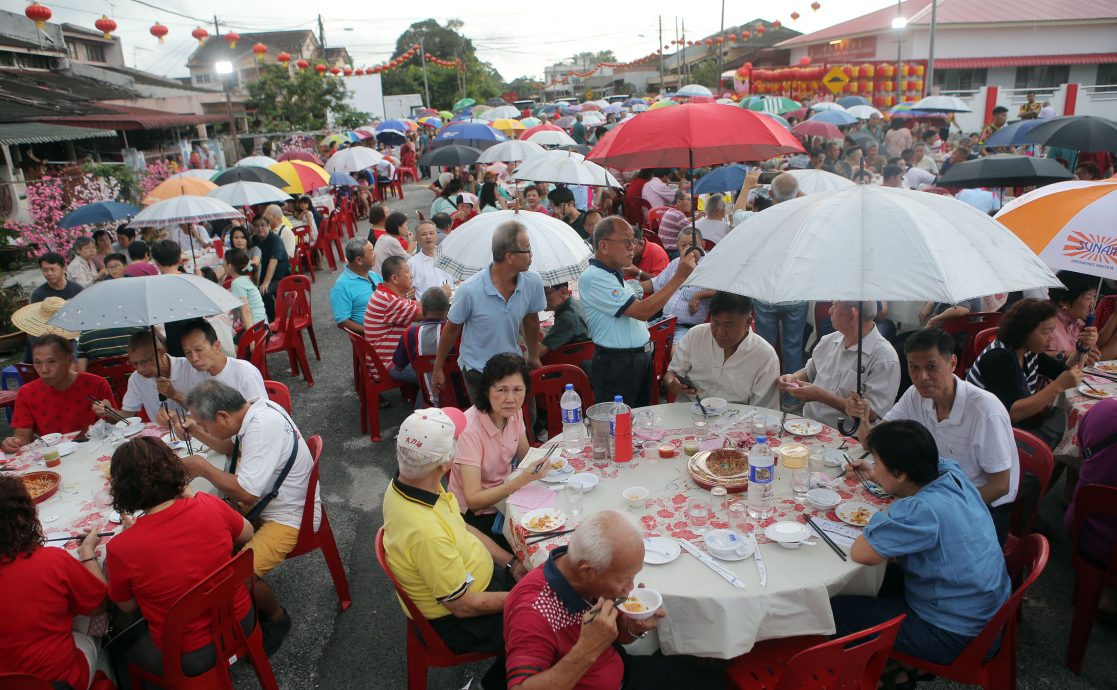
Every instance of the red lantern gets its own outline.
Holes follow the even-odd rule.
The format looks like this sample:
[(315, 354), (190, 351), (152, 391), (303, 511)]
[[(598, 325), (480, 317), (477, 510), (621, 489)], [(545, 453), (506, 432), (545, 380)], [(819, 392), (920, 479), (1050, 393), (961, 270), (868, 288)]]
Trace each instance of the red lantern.
[(336, 77), (337, 76), (341, 73), (341, 69), (335, 66), (335, 67), (330, 68), (329, 71), (332, 75)]
[(771, 23), (771, 28), (779, 30), (782, 26), (782, 25), (781, 21), (777, 20), (776, 20)]
[(756, 27), (756, 32), (758, 36), (763, 36), (766, 30), (766, 28), (762, 25)]
[(751, 38), (751, 32), (747, 31), (742, 31), (741, 36), (742, 40), (747, 41)]
[(746, 70), (750, 70), (751, 71), (754, 65), (750, 62), (746, 62), (743, 66)]
[(45, 24), (52, 16), (52, 11), (47, 7), (34, 0), (25, 10), (25, 16), (35, 22), (37, 29), (42, 30)]
[(712, 47), (713, 43), (712, 39), (705, 39), (705, 45), (708, 47)]
[(343, 69), (343, 74), (346, 76), (350, 76), (352, 75), (354, 71), (352, 68), (347, 67)]
[(358, 68), (354, 71), (355, 76), (362, 76), (365, 74), (365, 70), (362, 68)]
[(203, 45), (205, 41), (209, 34), (207, 30), (199, 26), (191, 32), (192, 37), (193, 37), (198, 41), (199, 45)]
[(306, 70), (309, 66), (309, 62), (304, 59), (300, 59), (296, 62), (296, 66), (301, 70)]
[(328, 68), (324, 64), (318, 63), (314, 68), (316, 72), (320, 75), (324, 74)]
[(811, 7), (813, 11), (815, 11), (819, 10), (821, 6), (819, 2), (816, 1), (811, 3)]
[(796, 21), (800, 18), (800, 14), (797, 12), (792, 12), (790, 15), (792, 21)]
[(808, 56), (802, 56), (799, 60), (799, 65), (804, 66), (809, 66), (813, 60)]
[(116, 30), (117, 26), (116, 22), (104, 15), (95, 22), (95, 27), (101, 31), (105, 40), (112, 40), (112, 32)]
[(290, 54), (284, 51), (285, 52), (280, 52), (277, 56), (277, 61), (282, 63), (285, 67), (291, 58)]
[(716, 43), (720, 45), (723, 44), (724, 40), (724, 38), (720, 36), (716, 38)]
[(730, 41), (736, 41), (737, 39), (737, 35), (735, 34), (729, 34), (728, 38), (729, 38)]
[(252, 46), (252, 51), (256, 56), (258, 60), (262, 60), (267, 52), (267, 46), (258, 42)]
[(169, 30), (166, 26), (161, 24), (157, 21), (149, 30), (150, 34), (158, 38), (160, 43), (164, 43), (164, 38), (167, 34)]
[(232, 31), (228, 31), (224, 36), (224, 38), (228, 43), (230, 49), (235, 49), (236, 45), (240, 38), (240, 35)]

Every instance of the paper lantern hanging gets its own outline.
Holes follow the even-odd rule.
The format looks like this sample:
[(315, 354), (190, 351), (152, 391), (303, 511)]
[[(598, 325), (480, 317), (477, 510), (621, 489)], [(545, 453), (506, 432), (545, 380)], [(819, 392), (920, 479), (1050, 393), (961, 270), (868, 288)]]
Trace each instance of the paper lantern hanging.
[(776, 20), (771, 23), (772, 28), (777, 30), (781, 28), (782, 24), (780, 20)]
[(199, 46), (203, 45), (209, 34), (207, 30), (199, 26), (191, 32), (191, 36), (195, 38), (198, 42)]
[(347, 67), (343, 69), (343, 74), (346, 76), (352, 76), (354, 71), (352, 68)]
[(103, 38), (106, 40), (112, 40), (112, 32), (116, 30), (118, 24), (106, 15), (102, 15), (102, 17), (95, 22), (95, 27), (102, 32)]
[(224, 39), (226, 40), (229, 45), (229, 49), (235, 49), (236, 45), (240, 38), (240, 35), (233, 31), (229, 31), (224, 35)]
[(743, 31), (741, 34), (741, 39), (745, 41), (748, 41), (751, 37), (751, 32), (747, 31)]
[(813, 60), (808, 56), (802, 56), (799, 60), (799, 65), (804, 66), (809, 66)]
[(792, 12), (789, 17), (793, 20), (791, 21), (796, 21), (799, 19), (801, 15), (797, 12)]
[(276, 60), (286, 67), (291, 58), (290, 54), (284, 51), (285, 52), (280, 52), (277, 56)]
[(763, 36), (766, 30), (766, 28), (762, 25), (760, 25), (756, 27), (756, 32), (758, 36)]
[(149, 30), (150, 34), (158, 38), (160, 44), (164, 43), (164, 39), (169, 30), (166, 26), (161, 24), (157, 21)]
[(737, 36), (735, 33), (731, 33), (730, 35), (729, 33), (728, 39), (733, 42), (737, 41)]
[(819, 2), (816, 1), (811, 3), (810, 7), (811, 7), (813, 11), (815, 11), (819, 10), (821, 6)]
[(335, 67), (330, 68), (329, 71), (332, 75), (336, 77), (337, 76), (341, 73), (341, 69), (335, 66)]
[(328, 68), (324, 64), (318, 63), (314, 68), (316, 72), (320, 75), (324, 74)]
[(296, 62), (296, 66), (301, 70), (306, 70), (309, 66), (309, 62), (304, 59), (300, 59)]
[(25, 8), (25, 16), (29, 19), (35, 22), (36, 28), (41, 31), (44, 28), (45, 22), (51, 19), (52, 13), (51, 9), (34, 0), (30, 5)]
[(266, 45), (258, 42), (254, 44), (251, 50), (256, 56), (257, 60), (263, 60), (268, 50)]

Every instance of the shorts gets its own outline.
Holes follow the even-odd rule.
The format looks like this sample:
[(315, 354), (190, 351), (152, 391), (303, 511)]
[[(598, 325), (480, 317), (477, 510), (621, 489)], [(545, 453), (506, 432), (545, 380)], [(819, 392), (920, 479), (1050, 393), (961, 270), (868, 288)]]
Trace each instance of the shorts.
[(299, 530), (295, 528), (275, 522), (265, 522), (255, 533), (251, 540), (246, 544), (244, 548), (253, 550), (253, 568), (256, 576), (262, 578), (282, 562), (293, 549), (297, 542)]

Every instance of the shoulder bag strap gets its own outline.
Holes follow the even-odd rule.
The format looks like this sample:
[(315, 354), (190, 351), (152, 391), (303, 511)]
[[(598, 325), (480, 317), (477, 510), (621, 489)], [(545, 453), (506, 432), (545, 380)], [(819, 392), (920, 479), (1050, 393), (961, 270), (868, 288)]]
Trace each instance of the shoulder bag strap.
[(296, 431), (292, 420), (280, 409), (276, 407), (269, 400), (267, 404), (281, 414), (291, 424), (292, 442), (292, 448), (284, 466), (269, 492), (263, 496), (251, 509), (245, 517), (251, 523), (255, 522), (270, 503), (278, 494), (280, 488), (292, 469), (298, 453), (299, 436)]

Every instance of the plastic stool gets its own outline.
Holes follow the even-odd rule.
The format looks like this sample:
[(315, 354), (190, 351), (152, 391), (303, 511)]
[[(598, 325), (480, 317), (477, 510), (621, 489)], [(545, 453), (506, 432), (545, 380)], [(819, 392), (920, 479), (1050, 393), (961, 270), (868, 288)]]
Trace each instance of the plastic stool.
[(11, 365), (4, 367), (0, 373), (0, 387), (4, 390), (17, 390), (22, 384), (22, 380), (15, 365)]

